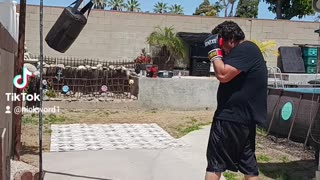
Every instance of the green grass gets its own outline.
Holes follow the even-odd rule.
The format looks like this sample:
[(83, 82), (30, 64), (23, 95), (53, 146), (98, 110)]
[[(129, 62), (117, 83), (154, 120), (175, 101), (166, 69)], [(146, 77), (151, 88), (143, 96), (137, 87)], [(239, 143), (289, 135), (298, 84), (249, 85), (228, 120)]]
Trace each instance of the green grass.
[(196, 119), (193, 117), (187, 117), (189, 120), (185, 126), (183, 127), (178, 127), (177, 129), (179, 133), (180, 134), (185, 135), (193, 131), (194, 131), (198, 130), (202, 128), (202, 126), (208, 125), (210, 123), (201, 123)]
[(62, 123), (66, 121), (66, 117), (62, 116), (58, 116), (54, 114), (50, 114), (45, 116), (44, 117), (44, 123), (49, 124), (58, 124)]
[(282, 156), (280, 160), (284, 163), (285, 163), (289, 162), (289, 158), (286, 156)]
[(145, 111), (147, 112), (145, 113), (150, 113), (154, 114), (157, 113), (158, 109), (157, 108), (153, 108)]
[(257, 135), (266, 136), (267, 135), (267, 131), (266, 130), (261, 128), (257, 128), (256, 131)]
[(102, 116), (109, 116), (111, 113), (107, 111), (99, 111), (98, 114)]
[(259, 154), (257, 157), (257, 161), (260, 162), (270, 162), (271, 158), (264, 154)]
[(22, 119), (22, 124), (30, 124), (34, 125), (38, 124), (38, 119), (36, 117), (28, 116), (23, 116)]
[[(44, 114), (43, 117), (43, 124), (47, 125), (54, 124), (58, 124), (63, 123), (68, 120), (67, 119), (66, 117), (53, 114)], [(38, 114), (32, 114), (30, 115), (26, 114), (28, 115), (23, 115), (22, 120), (22, 124), (28, 124), (35, 125), (39, 124), (39, 119)]]
[(224, 176), (226, 180), (237, 180), (238, 179), (236, 174), (229, 172), (224, 172), (223, 175)]

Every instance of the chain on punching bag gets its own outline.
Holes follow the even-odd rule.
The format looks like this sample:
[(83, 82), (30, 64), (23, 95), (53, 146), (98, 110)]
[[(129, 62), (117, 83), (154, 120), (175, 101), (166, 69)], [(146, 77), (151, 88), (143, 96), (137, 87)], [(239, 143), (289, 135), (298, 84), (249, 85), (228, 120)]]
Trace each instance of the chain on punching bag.
[[(87, 19), (93, 6), (93, 2), (91, 1), (88, 2), (85, 7), (84, 7), (79, 11), (78, 9), (81, 4), (83, 0), (76, 0), (76, 1), (64, 9), (60, 16), (48, 33), (45, 40), (50, 47), (55, 50), (62, 53), (66, 52), (76, 39), (80, 33), (87, 23)], [(84, 15), (88, 10), (88, 14), (86, 18)], [(75, 5), (74, 8), (70, 6)]]

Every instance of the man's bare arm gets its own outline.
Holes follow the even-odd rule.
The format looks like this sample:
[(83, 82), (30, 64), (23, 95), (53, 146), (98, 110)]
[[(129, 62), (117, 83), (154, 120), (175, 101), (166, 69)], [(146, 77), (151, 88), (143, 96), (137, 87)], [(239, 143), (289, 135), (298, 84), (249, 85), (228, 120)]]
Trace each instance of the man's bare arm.
[(223, 64), (225, 63), (220, 59), (217, 59), (212, 61), (217, 79), (222, 83), (226, 83), (230, 81), (239, 74), (240, 74), (241, 71), (227, 64)]

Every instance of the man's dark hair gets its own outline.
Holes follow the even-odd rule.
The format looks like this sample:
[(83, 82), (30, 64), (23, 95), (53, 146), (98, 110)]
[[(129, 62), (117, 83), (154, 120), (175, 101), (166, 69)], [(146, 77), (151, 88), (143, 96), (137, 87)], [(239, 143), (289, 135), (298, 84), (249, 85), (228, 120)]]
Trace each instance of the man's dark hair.
[(241, 28), (238, 25), (238, 24), (232, 21), (224, 21), (224, 22), (220, 24), (213, 29), (211, 33), (214, 34), (218, 34), (222, 37), (224, 41), (234, 40), (235, 41), (240, 41), (245, 39), (245, 35)]

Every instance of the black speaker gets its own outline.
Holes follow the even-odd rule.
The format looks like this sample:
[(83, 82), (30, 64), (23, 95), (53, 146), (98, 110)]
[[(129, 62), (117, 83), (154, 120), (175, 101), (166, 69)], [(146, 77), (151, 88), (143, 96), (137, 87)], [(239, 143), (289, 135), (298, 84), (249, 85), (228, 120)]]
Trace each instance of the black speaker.
[(305, 73), (305, 69), (304, 62), (302, 56), (301, 48), (299, 47), (283, 47), (283, 46), (278, 48), (279, 52), (278, 63), (277, 61), (278, 66), (282, 72), (287, 73)]
[(210, 69), (211, 63), (207, 57), (203, 57), (194, 56), (190, 58), (192, 59), (191, 60), (190, 75), (193, 76), (210, 76)]
[[(82, 30), (85, 26), (87, 22), (87, 18), (83, 15), (88, 11), (88, 17), (90, 12), (90, 11), (93, 6), (93, 2), (89, 1), (87, 5), (79, 11), (78, 8), (83, 0), (77, 0), (69, 6), (65, 8), (56, 22), (50, 30), (47, 35), (45, 40), (49, 46), (50, 47), (55, 50), (62, 53), (66, 52), (76, 39)], [(75, 4), (77, 4), (73, 7), (70, 7)]]

